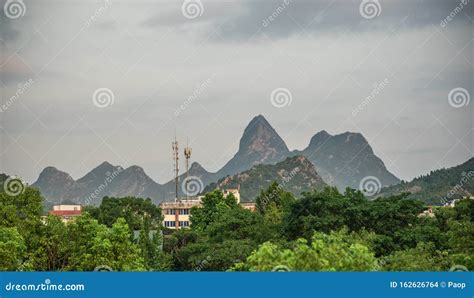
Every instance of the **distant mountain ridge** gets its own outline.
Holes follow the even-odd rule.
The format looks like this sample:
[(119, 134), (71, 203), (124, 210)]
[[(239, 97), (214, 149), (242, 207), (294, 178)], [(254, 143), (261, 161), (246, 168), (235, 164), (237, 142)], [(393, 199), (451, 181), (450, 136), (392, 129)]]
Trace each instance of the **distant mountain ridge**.
[[(377, 176), (384, 187), (400, 181), (386, 169), (384, 164), (374, 153), (367, 141), (360, 133), (345, 133), (333, 136), (325, 131), (321, 131), (312, 137), (308, 147), (301, 151), (297, 150), (290, 152), (285, 142), (261, 114), (252, 119), (245, 129), (239, 143), (239, 148), (235, 155), (216, 173), (210, 173), (195, 161), (189, 171), (189, 176), (195, 176), (202, 180), (203, 187), (222, 178), (244, 172), (257, 165), (275, 165), (289, 157), (304, 156), (313, 163), (316, 171), (327, 184), (336, 186), (342, 191), (346, 187), (358, 188), (360, 180), (367, 176)], [(47, 167), (41, 173), (38, 179), (33, 185), (39, 189), (48, 201), (53, 202), (73, 201), (71, 202), (99, 204), (103, 196), (126, 196), (149, 197), (156, 203), (175, 199), (175, 185), (173, 179), (164, 184), (159, 184), (149, 177), (141, 167), (135, 166), (124, 168), (104, 162), (83, 177), (75, 181), (70, 175), (53, 167)], [(183, 196), (183, 190), (180, 184), (178, 196)], [(180, 175), (180, 181), (184, 180), (186, 173)]]
[(393, 185), (399, 183), (399, 179), (387, 170), (382, 160), (375, 155), (367, 140), (359, 133), (346, 132), (338, 135), (331, 135), (323, 130), (314, 135), (309, 144), (304, 150), (300, 151), (294, 150), (292, 154), (306, 156), (316, 167), (316, 169), (327, 183), (336, 186), (342, 191), (347, 187), (358, 189), (361, 180), (369, 176), (374, 176), (378, 178), (383, 186)]
[(410, 192), (409, 198), (418, 199), (433, 205), (443, 205), (453, 200), (465, 197), (470, 197), (474, 196), (474, 157), (462, 164), (450, 168), (431, 171), (429, 174), (418, 177), (409, 182), (403, 182), (399, 184), (384, 188), (380, 192), (377, 196), (381, 197)]

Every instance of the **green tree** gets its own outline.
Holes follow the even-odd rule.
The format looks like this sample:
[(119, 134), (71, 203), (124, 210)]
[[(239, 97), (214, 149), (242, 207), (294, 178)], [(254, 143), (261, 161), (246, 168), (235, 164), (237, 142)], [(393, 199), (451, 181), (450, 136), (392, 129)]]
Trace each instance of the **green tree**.
[(391, 255), (382, 259), (381, 262), (383, 270), (392, 271), (445, 271), (450, 269), (450, 263), (448, 257), (448, 252), (436, 250), (435, 246), (431, 243), (426, 243), (420, 242), (416, 247), (405, 250), (397, 251)]
[(26, 250), (26, 246), (24, 241), (22, 237), (18, 231), (16, 227), (0, 227), (0, 271), (12, 271), (19, 270), (23, 261)]
[(231, 269), (235, 271), (268, 271), (284, 269), (294, 271), (372, 271), (378, 269), (378, 263), (376, 258), (367, 246), (353, 235), (348, 234), (346, 230), (342, 230), (337, 232), (332, 232), (328, 234), (317, 232), (314, 234), (310, 243), (305, 239), (300, 238), (295, 241), (290, 249), (283, 248), (279, 245), (269, 242), (264, 243), (243, 262), (237, 264)]
[(239, 207), (235, 198), (232, 193), (226, 196), (219, 190), (215, 190), (206, 194), (202, 200), (202, 207), (195, 207), (191, 208), (191, 217), (190, 215), (191, 227), (195, 230), (205, 230), (210, 223), (216, 220), (219, 215), (220, 211), (231, 208), (237, 208)]

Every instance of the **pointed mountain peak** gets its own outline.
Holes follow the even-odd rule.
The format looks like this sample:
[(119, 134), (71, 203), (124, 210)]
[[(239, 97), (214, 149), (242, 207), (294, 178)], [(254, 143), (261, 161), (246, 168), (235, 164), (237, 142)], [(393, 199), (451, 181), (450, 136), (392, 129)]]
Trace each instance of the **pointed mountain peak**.
[(106, 161), (104, 161), (89, 172), (84, 176), (78, 180), (76, 181), (78, 182), (83, 183), (89, 183), (96, 182), (97, 178), (101, 180), (108, 176), (112, 173), (119, 170), (123, 169), (119, 166), (115, 166)]
[(73, 181), (73, 179), (68, 173), (61, 171), (56, 168), (52, 166), (47, 166), (49, 167), (44, 168), (40, 174), (37, 182), (44, 179), (60, 178)]
[(308, 147), (315, 148), (319, 147), (320, 146), (325, 143), (328, 139), (332, 137), (326, 130), (322, 130), (313, 136), (311, 139)]
[(198, 162), (193, 162), (191, 165), (190, 169), (189, 170), (190, 173), (203, 171), (207, 172), (207, 170), (202, 167)]
[(269, 150), (277, 151), (278, 153), (282, 153), (287, 154), (289, 151), (284, 141), (278, 134), (270, 124), (262, 115), (257, 115), (259, 116), (254, 117), (247, 126), (240, 141), (239, 151), (254, 152), (263, 152)]

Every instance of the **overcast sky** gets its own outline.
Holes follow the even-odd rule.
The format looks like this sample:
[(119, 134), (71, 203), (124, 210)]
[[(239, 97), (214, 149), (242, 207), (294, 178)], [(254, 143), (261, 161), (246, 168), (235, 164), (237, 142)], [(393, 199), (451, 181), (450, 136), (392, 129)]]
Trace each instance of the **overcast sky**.
[[(218, 171), (235, 153), (244, 128), (255, 115), (263, 114), (286, 142), (290, 150), (305, 148), (314, 134), (323, 129), (334, 135), (348, 131), (361, 132), (390, 171), (400, 178), (407, 180), (437, 168), (458, 165), (473, 156), (473, 103), (467, 104), (473, 94), (473, 4), (454, 0), (438, 1), (407, 0), (353, 1), (290, 1), (140, 1), (23, 1), (18, 7), (20, 11), (6, 10), (8, 3), (2, 0), (0, 22), (1, 45), (0, 68), (1, 109), (0, 114), (0, 172), (21, 176), (32, 184), (45, 166), (54, 166), (77, 179), (105, 160), (124, 167), (139, 165), (157, 182), (163, 183), (172, 178), (171, 142), (176, 132), (181, 145), (188, 139), (193, 149), (193, 159), (210, 171)], [(272, 91), (284, 87), (283, 97), (271, 98)]]

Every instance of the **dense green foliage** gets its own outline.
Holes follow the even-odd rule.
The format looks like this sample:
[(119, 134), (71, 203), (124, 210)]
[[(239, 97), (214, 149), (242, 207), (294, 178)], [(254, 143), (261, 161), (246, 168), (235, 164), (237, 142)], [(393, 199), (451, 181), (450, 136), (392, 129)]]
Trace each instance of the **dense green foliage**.
[(12, 197), (0, 191), (0, 270), (17, 270), (88, 271), (105, 266), (121, 271), (172, 270), (203, 271), (245, 270), (252, 271), (284, 270), (307, 271), (373, 271), (377, 270), (410, 271), (446, 271), (456, 265), (474, 270), (474, 199), (459, 200), (454, 207), (436, 207), (433, 217), (419, 215), (427, 208), (418, 200), (408, 199), (403, 195), (367, 200), (361, 192), (349, 189), (343, 194), (332, 188), (304, 193), (299, 200), (273, 182), (266, 191), (261, 191), (256, 200), (257, 212), (252, 212), (241, 207), (232, 195), (226, 197), (218, 190), (206, 194), (202, 201), (202, 206), (191, 209), (191, 229), (171, 230), (161, 227), (161, 210), (148, 199), (130, 198), (105, 198), (99, 207), (86, 207), (84, 214), (67, 224), (55, 216), (42, 216), (43, 199), (36, 189), (27, 187), (23, 193)]

